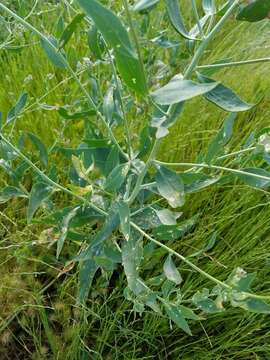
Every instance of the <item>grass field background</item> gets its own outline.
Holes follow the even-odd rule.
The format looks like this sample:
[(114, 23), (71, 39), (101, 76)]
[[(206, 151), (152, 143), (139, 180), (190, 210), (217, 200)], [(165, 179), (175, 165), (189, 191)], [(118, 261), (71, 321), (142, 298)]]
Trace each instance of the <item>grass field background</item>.
[[(67, 359), (71, 360), (98, 359), (199, 359), (270, 359), (270, 335), (269, 316), (255, 315), (234, 308), (220, 314), (209, 316), (204, 320), (191, 325), (193, 337), (189, 337), (175, 327), (170, 327), (168, 320), (149, 313), (141, 318), (131, 312), (131, 307), (122, 294), (127, 281), (122, 274), (117, 278), (113, 289), (105, 290), (97, 279), (86, 307), (83, 311), (76, 305), (77, 278), (76, 269), (59, 276), (65, 262), (56, 260), (54, 247), (48, 229), (38, 224), (27, 225), (25, 219), (26, 203), (21, 199), (0, 206), (0, 359)], [(254, 290), (261, 291), (269, 289), (270, 279), (270, 231), (269, 214), (270, 198), (268, 192), (252, 189), (239, 183), (222, 188), (214, 187), (189, 197), (183, 210), (186, 218), (198, 214), (198, 222), (194, 231), (175, 243), (175, 249), (184, 254), (200, 249), (215, 229), (220, 240), (208, 256), (198, 262), (204, 270), (222, 280), (237, 266), (258, 274)], [(77, 86), (62, 73), (54, 69), (43, 53), (36, 37), (12, 23), (13, 31), (18, 32), (15, 41), (0, 48), (0, 109), (5, 115), (24, 89), (30, 94), (29, 107), (19, 120), (13, 133), (13, 142), (17, 140), (21, 130), (31, 131), (39, 135), (49, 148), (56, 141), (61, 146), (71, 146), (79, 144), (83, 131), (83, 122), (73, 123), (63, 130), (63, 123), (54, 107), (72, 104), (80, 98)], [(270, 64), (233, 68), (218, 72), (215, 77), (233, 88), (247, 101), (259, 103), (251, 112), (238, 116), (230, 151), (239, 150), (253, 130), (258, 130), (269, 125), (270, 111)], [(187, 105), (182, 119), (172, 130), (160, 152), (159, 158), (166, 161), (194, 161), (200, 152), (204, 151), (222, 124), (224, 113), (201, 99), (195, 99)], [(237, 23), (231, 19), (224, 30), (214, 41), (203, 59), (203, 63), (210, 63), (221, 58), (244, 59), (269, 56), (270, 42), (270, 23), (266, 21), (256, 24)], [(46, 33), (53, 33), (59, 15), (64, 12), (65, 20), (70, 18), (63, 2), (58, 4), (40, 1), (28, 21)], [(74, 67), (78, 58), (90, 56), (84, 31), (77, 31), (69, 47)], [(183, 291), (192, 292), (210, 284), (196, 274), (192, 274), (183, 287)], [(67, 162), (53, 153), (51, 161), (56, 163), (62, 182), (66, 181), (64, 176)], [(151, 14), (153, 38), (160, 27), (159, 20), (163, 10), (161, 6)], [(32, 6), (22, 6), (23, 1), (6, 1), (4, 3), (25, 16)], [(141, 113), (138, 117), (130, 118), (133, 130), (138, 130), (149, 117)], [(93, 69), (94, 74), (105, 84), (108, 67), (102, 65), (101, 70)], [(59, 207), (68, 205), (71, 201), (65, 195), (57, 194)], [(148, 265), (153, 275), (159, 270), (159, 264), (154, 262)], [(73, 247), (71, 243), (65, 249), (66, 260), (72, 255)], [(175, 64), (174, 73), (184, 70), (182, 60)], [(89, 70), (80, 77), (86, 83), (92, 75)], [(175, 40), (178, 36), (168, 27), (165, 32)], [(165, 66), (169, 59), (169, 53), (165, 51), (162, 60)], [(8, 180), (0, 171), (0, 187)], [(1, 36), (2, 43), (8, 37), (3, 29)], [(112, 4), (119, 10), (120, 4)], [(40, 211), (37, 217), (45, 215)]]

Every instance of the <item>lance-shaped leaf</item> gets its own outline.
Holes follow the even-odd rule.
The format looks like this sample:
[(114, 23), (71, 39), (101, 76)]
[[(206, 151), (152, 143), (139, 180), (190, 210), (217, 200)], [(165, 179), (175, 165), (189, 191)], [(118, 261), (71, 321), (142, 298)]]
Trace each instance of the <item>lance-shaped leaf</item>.
[(140, 281), (139, 274), (139, 270), (140, 266), (143, 256), (143, 245), (141, 235), (136, 231), (132, 229), (130, 235), (131, 235), (129, 241), (125, 241), (122, 246), (122, 261), (127, 279), (129, 287), (135, 295), (138, 295), (145, 291), (144, 287)]
[(42, 182), (37, 182), (39, 183), (34, 184), (32, 188), (30, 193), (29, 204), (27, 210), (27, 222), (30, 224), (34, 215), (37, 210), (48, 197), (52, 191), (52, 187)]
[(61, 234), (57, 242), (57, 254), (56, 256), (58, 259), (61, 252), (65, 241), (69, 230), (69, 225), (72, 220), (76, 215), (78, 211), (80, 208), (80, 206), (77, 207), (73, 209), (64, 217), (61, 228)]
[(230, 113), (226, 118), (222, 127), (218, 133), (215, 137), (211, 142), (208, 148), (207, 155), (206, 153), (205, 160), (208, 164), (209, 163), (214, 159), (218, 157), (219, 155), (224, 153), (224, 149), (225, 145), (229, 142), (232, 136), (233, 132), (233, 128), (236, 118), (236, 113)]
[(142, 11), (148, 9), (158, 3), (161, 0), (137, 0), (133, 7), (133, 11)]
[(233, 292), (231, 300), (231, 305), (235, 307), (240, 307), (248, 311), (256, 313), (265, 314), (269, 314), (270, 312), (270, 305), (263, 301), (264, 300), (248, 297), (247, 297), (243, 299), (243, 296), (241, 292)]
[(90, 50), (96, 59), (102, 59), (102, 58), (105, 48), (104, 40), (103, 40), (101, 35), (96, 26), (94, 24), (91, 29), (88, 32), (88, 45)]
[(54, 66), (58, 67), (59, 68), (64, 69), (68, 66), (63, 58), (65, 56), (63, 50), (61, 50), (61, 53), (57, 50), (59, 46), (58, 43), (57, 38), (56, 40), (53, 36), (49, 36), (48, 38), (47, 36), (47, 42), (45, 39), (41, 39), (41, 45), (45, 52), (48, 58)]
[(128, 33), (126, 29), (120, 20), (115, 14), (95, 0), (78, 0), (78, 2), (85, 12), (91, 18), (109, 46), (114, 50), (114, 55), (119, 72), (127, 85), (139, 94), (146, 94), (146, 80), (137, 55), (130, 41)]
[(9, 123), (15, 120), (18, 115), (22, 112), (26, 105), (27, 101), (28, 94), (27, 93), (23, 93), (19, 98), (17, 102), (13, 108), (8, 112), (7, 117), (7, 123)]
[(215, 0), (203, 0), (202, 3), (203, 9), (206, 15), (214, 15), (216, 12)]
[(191, 80), (183, 79), (182, 75), (175, 75), (170, 81), (170, 82), (161, 88), (155, 91), (151, 94), (155, 102), (162, 105), (168, 105), (177, 103), (185, 101), (197, 96), (205, 94), (214, 89), (219, 83), (215, 82), (211, 83), (197, 83)]
[(82, 262), (80, 266), (79, 277), (79, 301), (80, 303), (84, 303), (87, 299), (94, 277), (99, 267), (94, 259), (91, 258), (86, 261)]
[(175, 305), (165, 301), (163, 301), (164, 306), (167, 314), (169, 317), (175, 324), (189, 335), (191, 336), (192, 334), (188, 324), (187, 321), (186, 321), (182, 311)]
[(166, 0), (166, 6), (169, 17), (170, 20), (173, 26), (178, 33), (185, 38), (191, 40), (196, 40), (196, 38), (190, 35), (188, 31), (186, 30), (181, 12), (178, 0)]
[(59, 43), (59, 47), (62, 48), (66, 45), (72, 36), (80, 22), (81, 22), (85, 15), (83, 14), (77, 14), (68, 25), (67, 25), (62, 34)]
[(173, 282), (178, 285), (182, 282), (182, 278), (172, 259), (172, 255), (170, 253), (167, 258), (165, 262), (163, 267), (164, 273), (168, 280), (172, 281)]
[(123, 163), (125, 164), (121, 164), (115, 167), (108, 176), (106, 180), (105, 187), (106, 190), (114, 192), (118, 190), (123, 184), (125, 180), (129, 170), (130, 164), (128, 163)]
[(44, 166), (47, 167), (48, 165), (48, 153), (46, 147), (40, 139), (39, 137), (38, 137), (34, 134), (30, 132), (26, 133), (28, 134), (29, 138), (39, 152), (40, 156), (40, 159)]
[(119, 201), (117, 205), (118, 205), (119, 216), (120, 220), (120, 228), (126, 240), (128, 241), (130, 237), (130, 211), (129, 207), (127, 203), (123, 201)]
[(164, 167), (159, 167), (156, 177), (157, 188), (161, 196), (164, 197), (173, 208), (179, 207), (183, 205), (185, 200), (184, 197), (184, 186), (179, 176), (175, 172), (168, 169)]
[(255, 22), (260, 21), (266, 18), (268, 15), (270, 11), (270, 0), (256, 0), (254, 1), (253, 1), (249, 4), (245, 6), (241, 6), (240, 10), (237, 15), (235, 19), (242, 21)]
[[(249, 104), (240, 99), (237, 94), (227, 87), (222, 84), (218, 84), (215, 88), (204, 95), (205, 98), (219, 107), (226, 111), (231, 112), (237, 112), (246, 111), (250, 109), (255, 105)], [(198, 77), (202, 84), (209, 83), (207, 84), (215, 83), (215, 81), (198, 73)]]

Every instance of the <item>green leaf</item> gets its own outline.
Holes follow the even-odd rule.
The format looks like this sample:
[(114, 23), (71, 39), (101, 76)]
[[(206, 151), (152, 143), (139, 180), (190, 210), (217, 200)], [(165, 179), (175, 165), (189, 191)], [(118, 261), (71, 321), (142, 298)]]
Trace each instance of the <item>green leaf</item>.
[(188, 31), (186, 30), (182, 16), (180, 9), (178, 0), (166, 0), (166, 6), (169, 17), (170, 20), (173, 26), (178, 33), (185, 38), (191, 40), (196, 40), (196, 38), (190, 35)]
[(57, 252), (56, 256), (58, 260), (59, 257), (61, 252), (65, 241), (69, 230), (69, 226), (72, 220), (77, 214), (77, 213), (80, 208), (80, 206), (77, 206), (77, 207), (73, 209), (64, 217), (61, 227), (61, 234), (58, 240), (57, 241)]
[(76, 29), (79, 24), (85, 16), (85, 14), (79, 14), (75, 15), (71, 22), (67, 25), (63, 32), (59, 41), (59, 48), (63, 48), (68, 42), (72, 36)]
[(15, 120), (20, 113), (22, 112), (25, 107), (27, 102), (28, 95), (27, 93), (23, 93), (19, 98), (17, 102), (13, 108), (8, 112), (7, 117), (7, 123), (9, 123)]
[[(156, 134), (156, 138), (162, 138), (166, 136), (169, 132), (169, 128), (173, 126), (182, 112), (184, 107), (184, 102), (181, 102), (176, 104), (174, 108), (172, 113), (169, 114), (169, 116), (163, 115), (165, 114), (159, 111), (156, 111), (152, 119), (151, 124), (152, 128), (157, 128)], [(165, 113), (168, 109), (168, 106), (163, 106), (163, 110)]]
[(146, 290), (140, 281), (139, 274), (139, 270), (140, 266), (143, 256), (143, 244), (141, 236), (137, 231), (131, 230), (130, 237), (129, 241), (124, 241), (122, 248), (122, 262), (127, 279), (129, 287), (135, 295), (138, 295)]
[(163, 269), (164, 273), (168, 280), (172, 281), (173, 282), (178, 285), (182, 282), (182, 278), (172, 259), (172, 255), (170, 253), (167, 258), (164, 264)]
[[(253, 104), (249, 104), (240, 99), (237, 94), (233, 92), (233, 91), (222, 84), (218, 84), (215, 88), (204, 95), (207, 100), (213, 103), (222, 109), (229, 112), (238, 112), (250, 110), (254, 106)], [(207, 84), (216, 83), (215, 81), (200, 74), (197, 74), (198, 78), (201, 83)]]
[(105, 48), (104, 42), (103, 40), (100, 33), (99, 33), (97, 28), (94, 24), (91, 29), (88, 32), (88, 45), (91, 52), (94, 56), (96, 59), (100, 59), (101, 61)]
[(208, 164), (209, 163), (214, 159), (220, 155), (222, 153), (224, 153), (224, 149), (225, 145), (229, 142), (232, 136), (234, 123), (236, 119), (236, 113), (232, 113), (227, 116), (222, 127), (218, 133), (209, 145), (207, 154), (206, 155), (205, 160)]
[(133, 7), (133, 11), (142, 11), (147, 9), (155, 5), (160, 1), (158, 0), (137, 0)]
[(206, 15), (214, 15), (216, 12), (215, 0), (203, 0), (202, 3), (203, 9)]
[(244, 291), (245, 292), (250, 291), (252, 283), (253, 283), (256, 277), (256, 273), (249, 273), (249, 274), (241, 268), (238, 267), (231, 273), (226, 283), (236, 289), (240, 291)]
[(222, 309), (224, 308), (219, 307), (213, 299), (209, 298), (209, 292), (207, 289), (203, 289), (203, 291), (199, 291), (193, 296), (192, 300), (195, 305), (200, 309), (206, 313), (215, 314), (213, 313), (218, 313), (224, 310)]
[(231, 301), (232, 306), (236, 307), (240, 307), (248, 311), (256, 313), (265, 314), (269, 314), (270, 312), (270, 305), (260, 299), (250, 298), (246, 298), (242, 300), (238, 300), (242, 298), (242, 294), (240, 293), (234, 293), (234, 295)]
[(74, 120), (87, 118), (96, 114), (96, 111), (91, 109), (89, 110), (84, 111), (80, 112), (76, 112), (72, 114), (69, 114), (65, 108), (60, 107), (58, 111), (58, 112), (60, 115), (62, 117), (67, 120)]
[(156, 210), (156, 213), (161, 223), (161, 224), (166, 225), (176, 225), (177, 221), (177, 220), (181, 215), (182, 213), (173, 212), (168, 209), (162, 209), (160, 210)]
[(29, 204), (27, 210), (27, 222), (30, 224), (34, 215), (37, 210), (48, 197), (50, 194), (52, 190), (52, 188), (46, 184), (42, 182), (37, 182), (39, 183), (34, 184), (32, 188), (30, 193)]
[(153, 235), (156, 239), (161, 240), (165, 240), (170, 241), (178, 239), (182, 237), (191, 230), (194, 226), (196, 222), (196, 217), (194, 217), (186, 221), (181, 222), (180, 224), (174, 225), (162, 225), (155, 227), (153, 231)]
[(123, 184), (129, 171), (130, 165), (129, 163), (123, 163), (125, 164), (121, 164), (114, 168), (108, 176), (105, 183), (105, 189), (108, 191), (114, 192), (118, 190)]
[(161, 88), (155, 91), (151, 94), (154, 100), (159, 104), (164, 105), (168, 105), (177, 103), (185, 101), (197, 96), (207, 93), (215, 88), (219, 83), (216, 82), (200, 84), (190, 80), (183, 79), (182, 75), (175, 75), (170, 81), (170, 82)]
[(130, 237), (130, 211), (129, 207), (127, 203), (123, 201), (119, 201), (117, 205), (118, 205), (119, 216), (120, 220), (120, 228), (126, 240), (128, 241)]
[(112, 146), (109, 154), (106, 160), (105, 169), (105, 174), (107, 175), (111, 173), (113, 169), (117, 167), (119, 164), (119, 151), (117, 147), (116, 146)]
[(80, 266), (79, 277), (79, 301), (80, 303), (84, 303), (87, 299), (92, 283), (93, 280), (96, 273), (99, 268), (94, 259), (88, 259), (87, 261), (83, 261)]
[(11, 186), (6, 186), (0, 193), (0, 204), (3, 203), (4, 203), (14, 198), (20, 197), (25, 198), (27, 198), (27, 195), (18, 188)]
[(162, 197), (163, 197), (167, 200), (171, 207), (175, 208), (183, 205), (185, 201), (184, 194), (184, 186), (179, 176), (175, 172), (168, 169), (164, 167), (159, 167), (156, 177), (156, 182), (158, 191)]
[(200, 191), (216, 183), (220, 180), (220, 176), (214, 176), (216, 177), (206, 175), (201, 173), (193, 173), (189, 172), (191, 173), (183, 173), (179, 174), (179, 175), (182, 180), (184, 184), (184, 189), (185, 193), (192, 193)]
[(268, 177), (269, 179), (269, 180), (265, 179), (262, 179), (255, 177), (243, 174), (235, 174), (236, 178), (237, 177), (243, 182), (248, 185), (252, 187), (258, 188), (262, 188), (264, 189), (270, 187), (270, 172), (260, 168), (246, 168), (241, 170), (245, 172), (258, 175)]
[(195, 314), (193, 310), (182, 305), (177, 305), (177, 307), (181, 312), (185, 319), (196, 320), (200, 320), (203, 319), (199, 316)]
[(38, 137), (34, 134), (30, 132), (26, 133), (28, 134), (29, 138), (34, 145), (37, 149), (38, 150), (40, 155), (40, 159), (43, 164), (47, 169), (48, 166), (48, 153), (46, 148), (42, 141), (41, 141), (39, 137)]
[(64, 54), (64, 52), (63, 51), (59, 52), (58, 50), (55, 50), (59, 48), (58, 41), (53, 36), (49, 36), (48, 38), (47, 36), (47, 42), (45, 39), (41, 39), (41, 45), (45, 52), (48, 58), (54, 66), (58, 67), (59, 68), (64, 69), (68, 66), (67, 65), (63, 58)]
[(181, 310), (174, 305), (164, 301), (164, 305), (166, 312), (169, 317), (175, 324), (189, 335), (192, 336), (192, 334), (188, 324), (184, 317), (184, 316)]
[(109, 47), (111, 47), (114, 51), (114, 55), (119, 72), (126, 84), (137, 93), (144, 95), (147, 89), (146, 80), (139, 61), (138, 56), (134, 50), (133, 46), (131, 44), (128, 33), (119, 18), (112, 12), (95, 0), (78, 0), (79, 5), (83, 8), (86, 13), (93, 21), (98, 29), (101, 33)]
[(241, 21), (256, 22), (260, 21), (264, 19), (268, 16), (268, 14), (270, 11), (270, 0), (257, 0), (253, 1), (249, 4), (245, 6), (241, 6), (240, 10), (237, 14), (236, 19)]

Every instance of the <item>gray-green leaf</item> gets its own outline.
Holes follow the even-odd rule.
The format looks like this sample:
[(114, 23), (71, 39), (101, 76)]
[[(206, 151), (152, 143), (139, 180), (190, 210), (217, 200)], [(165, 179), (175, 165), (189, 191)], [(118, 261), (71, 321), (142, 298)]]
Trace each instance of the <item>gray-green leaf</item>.
[(63, 60), (64, 55), (63, 51), (60, 52), (57, 50), (59, 46), (57, 41), (53, 36), (49, 36), (48, 38), (47, 36), (47, 42), (45, 39), (41, 39), (41, 45), (45, 52), (48, 58), (52, 63), (55, 66), (59, 68), (64, 69), (68, 66), (67, 65), (64, 59)]
[(40, 155), (40, 159), (44, 166), (47, 167), (48, 165), (48, 153), (46, 147), (40, 139), (39, 137), (38, 137), (34, 134), (30, 132), (27, 133), (31, 141), (37, 149), (38, 150)]
[(170, 253), (167, 258), (165, 262), (163, 267), (164, 273), (168, 280), (172, 281), (173, 282), (178, 285), (182, 282), (182, 278), (172, 259), (172, 255)]
[[(237, 112), (246, 111), (250, 109), (255, 105), (249, 104), (240, 99), (237, 94), (227, 87), (222, 84), (218, 84), (215, 88), (204, 95), (207, 100), (213, 103), (222, 109), (229, 112)], [(200, 74), (198, 74), (199, 80), (203, 83), (209, 83), (207, 84), (215, 83), (215, 81)]]
[(161, 88), (155, 91), (151, 94), (154, 100), (159, 104), (164, 105), (168, 105), (177, 103), (185, 101), (197, 96), (205, 94), (217, 87), (219, 83), (215, 82), (211, 83), (206, 83), (200, 84), (190, 80), (183, 79), (182, 75), (175, 75), (170, 81), (170, 82)]
[(163, 197), (167, 200), (171, 207), (175, 208), (183, 205), (185, 201), (184, 194), (184, 186), (181, 179), (179, 177), (175, 172), (168, 169), (164, 167), (159, 167), (156, 177), (157, 188), (159, 193)]
[(78, 0), (79, 5), (83, 8), (86, 13), (94, 22), (97, 28), (101, 33), (107, 43), (114, 51), (114, 55), (118, 69), (125, 83), (132, 89), (138, 93), (142, 94), (146, 94), (146, 80), (137, 55), (130, 41), (128, 33), (126, 29), (118, 17), (113, 12), (106, 8), (97, 1), (95, 0)]
[(176, 325), (183, 330), (189, 335), (191, 336), (192, 334), (188, 324), (184, 317), (184, 316), (181, 310), (177, 308), (178, 307), (174, 305), (164, 301), (164, 306), (167, 314), (172, 321), (175, 322)]
[(39, 183), (34, 184), (31, 190), (29, 201), (29, 204), (27, 210), (27, 223), (31, 223), (33, 217), (36, 211), (42, 204), (47, 198), (50, 194), (52, 190), (52, 188), (46, 184), (42, 182), (37, 182)]
[(24, 109), (27, 102), (28, 95), (27, 93), (23, 93), (19, 98), (17, 102), (13, 108), (8, 112), (7, 119), (7, 123), (9, 123), (16, 119), (16, 118), (22, 111)]

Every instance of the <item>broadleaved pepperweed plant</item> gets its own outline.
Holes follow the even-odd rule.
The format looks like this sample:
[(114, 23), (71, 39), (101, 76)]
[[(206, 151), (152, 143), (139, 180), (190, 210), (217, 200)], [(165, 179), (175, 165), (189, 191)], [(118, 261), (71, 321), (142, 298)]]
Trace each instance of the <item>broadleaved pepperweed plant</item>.
[[(201, 251), (184, 255), (174, 250), (176, 243), (196, 225), (197, 215), (181, 221), (181, 208), (193, 194), (214, 184), (222, 189), (225, 183), (241, 182), (251, 187), (264, 190), (270, 186), (270, 173), (266, 169), (270, 162), (270, 129), (266, 128), (253, 135), (239, 151), (228, 151), (238, 113), (248, 111), (257, 105), (245, 102), (231, 89), (214, 79), (219, 70), (229, 67), (250, 65), (269, 61), (269, 58), (241, 60), (234, 62), (218, 58), (213, 64), (203, 64), (205, 52), (227, 22), (247, 21), (252, 22), (261, 21), (268, 17), (270, 10), (270, 0), (240, 1), (190, 0), (185, 14), (180, 0), (138, 0), (131, 4), (123, 0), (116, 6), (110, 7), (114, 2), (91, 0), (63, 1), (73, 19), (66, 25), (60, 20), (55, 34), (45, 34), (2, 2), (0, 6), (2, 16), (13, 25), (18, 24), (40, 41), (41, 47), (58, 74), (66, 73), (77, 85), (80, 108), (73, 106), (73, 112), (65, 105), (56, 108), (67, 127), (78, 121), (84, 123), (84, 134), (77, 148), (60, 147), (57, 142), (48, 150), (40, 137), (31, 132), (23, 132), (15, 142), (13, 135), (17, 124), (27, 110), (29, 95), (23, 92), (0, 125), (0, 168), (8, 179), (0, 194), (0, 203), (16, 198), (24, 198), (28, 201), (27, 223), (34, 222), (38, 208), (44, 208), (39, 222), (54, 227), (56, 257), (68, 268), (78, 265), (78, 304), (87, 305), (93, 283), (102, 276), (107, 286), (123, 272), (127, 280), (123, 295), (133, 304), (133, 310), (141, 315), (147, 308), (166, 317), (191, 336), (190, 321), (199, 321), (211, 313), (224, 312), (229, 305), (257, 313), (270, 313), (270, 294), (255, 294), (251, 289), (256, 273), (248, 273), (241, 268), (231, 269), (231, 274), (224, 282), (207, 272), (199, 264), (198, 258), (213, 248), (219, 235), (213, 227), (209, 241)], [(181, 117), (186, 103), (198, 95), (224, 111), (224, 117), (220, 131), (211, 142), (206, 153), (198, 153), (197, 162), (191, 163), (182, 159), (175, 163), (166, 162), (160, 156), (159, 147)], [(91, 59), (76, 59), (82, 68), (74, 67), (74, 48), (70, 59), (69, 41), (77, 30), (87, 35)], [(160, 23), (170, 27), (179, 41), (170, 41), (161, 33), (149, 42), (148, 35), (149, 20), (158, 8), (162, 9), (164, 16)], [(153, 65), (154, 57), (147, 48), (153, 42), (170, 55), (169, 61), (174, 64), (165, 75), (159, 78)], [(198, 274), (213, 282), (212, 289), (192, 289), (187, 293), (181, 291), (182, 284)], [(50, 158), (57, 153), (69, 160), (69, 170), (64, 180), (68, 185), (61, 185), (57, 167)], [(106, 65), (105, 77), (92, 77), (92, 86), (83, 82), (80, 75), (86, 71), (103, 71)], [(156, 256), (162, 264), (158, 276), (152, 277), (150, 272), (145, 270)], [(69, 202), (65, 208), (58, 208), (56, 192), (64, 192)], [(34, 163), (27, 154), (26, 140), (40, 156)], [(69, 259), (62, 252), (67, 243), (73, 242), (74, 255)], [(32, 184), (29, 190), (24, 183), (26, 174), (31, 176)], [(234, 166), (226, 166), (228, 158), (235, 159)], [(188, 31), (188, 17), (194, 26)]]

